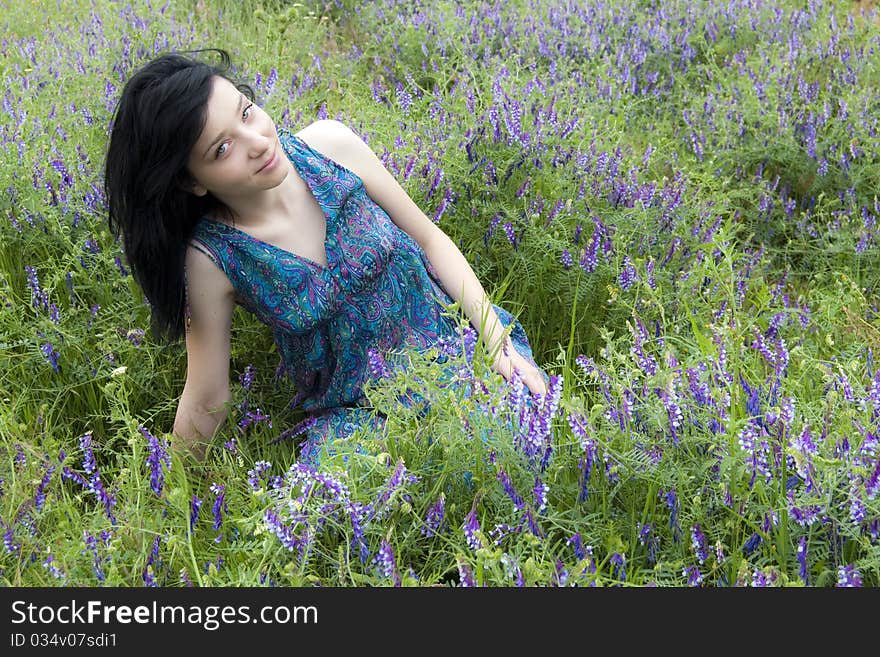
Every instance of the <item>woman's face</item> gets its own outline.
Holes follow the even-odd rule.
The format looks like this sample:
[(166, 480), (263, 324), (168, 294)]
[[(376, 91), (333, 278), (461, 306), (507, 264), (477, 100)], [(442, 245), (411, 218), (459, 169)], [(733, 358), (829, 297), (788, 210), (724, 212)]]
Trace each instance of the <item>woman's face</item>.
[(274, 123), (264, 111), (254, 104), (229, 81), (215, 76), (207, 105), (205, 125), (189, 156), (188, 169), (194, 181), (190, 191), (200, 196), (209, 192), (227, 204), (249, 198), (280, 184), (289, 173), (289, 163), (278, 138)]

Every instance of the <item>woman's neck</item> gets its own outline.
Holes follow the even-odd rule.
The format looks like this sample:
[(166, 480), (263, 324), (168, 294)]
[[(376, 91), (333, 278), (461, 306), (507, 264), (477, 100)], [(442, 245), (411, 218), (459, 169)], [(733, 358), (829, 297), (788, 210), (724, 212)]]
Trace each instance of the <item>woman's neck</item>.
[(235, 224), (239, 226), (259, 226), (274, 217), (281, 216), (291, 216), (302, 199), (302, 192), (305, 185), (291, 163), (287, 162), (290, 167), (290, 172), (278, 186), (244, 197), (218, 198), (228, 212), (221, 213), (221, 217), (214, 217), (224, 221), (223, 214), (230, 216)]

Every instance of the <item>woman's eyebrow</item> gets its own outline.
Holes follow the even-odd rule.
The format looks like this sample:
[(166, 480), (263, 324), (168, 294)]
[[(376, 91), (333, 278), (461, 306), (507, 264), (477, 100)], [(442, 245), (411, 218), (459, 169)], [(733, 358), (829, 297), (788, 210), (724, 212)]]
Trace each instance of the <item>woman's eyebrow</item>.
[[(220, 141), (225, 137), (225, 131), (222, 131), (211, 143), (206, 149), (203, 154), (203, 158), (206, 157), (213, 147), (216, 144)], [(240, 114), (243, 101), (244, 101), (244, 96), (240, 95), (236, 111), (236, 115)]]

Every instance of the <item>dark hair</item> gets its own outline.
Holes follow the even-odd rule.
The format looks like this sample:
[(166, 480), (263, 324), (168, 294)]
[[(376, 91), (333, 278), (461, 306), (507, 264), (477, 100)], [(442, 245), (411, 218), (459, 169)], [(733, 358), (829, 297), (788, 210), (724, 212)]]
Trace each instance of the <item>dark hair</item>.
[[(253, 89), (230, 78), (230, 57), (224, 50), (212, 49), (164, 53), (138, 69), (126, 82), (115, 110), (105, 164), (104, 188), (110, 228), (115, 237), (122, 236), (123, 250), (134, 277), (151, 305), (151, 326), (157, 338), (172, 341), (183, 336), (185, 297), (184, 263), (187, 243), (197, 222), (208, 212), (225, 209), (210, 193), (199, 197), (185, 190), (193, 182), (187, 168), (188, 158), (205, 125), (207, 104), (215, 75), (227, 79), (249, 98), (254, 99)], [(214, 51), (220, 58), (219, 64), (210, 64), (189, 55)]]

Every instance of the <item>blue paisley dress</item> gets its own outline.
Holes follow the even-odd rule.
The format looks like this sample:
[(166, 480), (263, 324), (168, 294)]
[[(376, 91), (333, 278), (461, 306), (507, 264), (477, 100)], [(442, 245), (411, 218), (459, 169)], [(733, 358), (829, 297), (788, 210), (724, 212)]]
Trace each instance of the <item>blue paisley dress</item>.
[[(409, 349), (425, 350), (456, 334), (457, 324), (443, 308), (453, 303), (420, 245), (392, 221), (384, 210), (368, 196), (361, 179), (354, 173), (318, 152), (294, 134), (281, 128), (278, 134), (285, 152), (322, 209), (326, 220), (326, 266), (263, 241), (231, 226), (205, 217), (196, 225), (190, 244), (204, 253), (226, 274), (236, 292), (236, 302), (270, 327), (282, 361), (282, 367), (295, 385), (294, 407), (301, 405), (307, 420), (300, 423), (304, 436), (299, 459), (316, 464), (321, 448), (334, 440), (345, 439), (363, 425), (380, 430), (384, 425), (382, 413), (370, 407), (361, 389), (370, 375), (368, 351), (372, 348), (384, 354)], [(507, 310), (492, 304), (504, 327), (512, 325), (511, 340), (518, 352), (534, 363), (532, 351), (522, 326)]]

